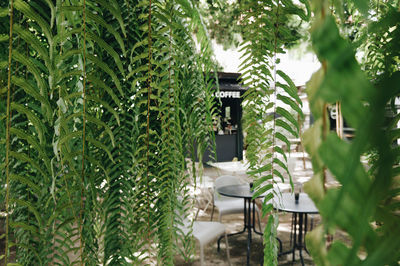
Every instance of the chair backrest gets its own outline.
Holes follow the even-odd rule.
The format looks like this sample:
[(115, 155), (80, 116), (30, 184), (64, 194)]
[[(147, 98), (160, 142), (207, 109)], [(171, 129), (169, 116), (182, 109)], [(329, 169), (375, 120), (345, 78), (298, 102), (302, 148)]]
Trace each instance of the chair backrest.
[(241, 180), (237, 177), (235, 176), (225, 175), (217, 178), (214, 183), (214, 187), (217, 188), (224, 186), (240, 184), (242, 184)]
[(225, 186), (242, 184), (243, 182), (237, 177), (235, 176), (225, 175), (217, 178), (214, 183), (214, 203), (216, 199), (217, 200), (230, 200), (233, 198), (223, 196), (221, 195), (217, 192), (217, 188)]
[(287, 162), (288, 168), (288, 170), (291, 176), (293, 174), (295, 169), (297, 158), (289, 157)]

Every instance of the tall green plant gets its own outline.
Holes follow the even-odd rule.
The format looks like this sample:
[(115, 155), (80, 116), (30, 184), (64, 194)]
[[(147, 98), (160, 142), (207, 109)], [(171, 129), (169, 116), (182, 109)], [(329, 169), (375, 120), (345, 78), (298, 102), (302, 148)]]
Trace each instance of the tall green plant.
[[(8, 65), (6, 60), (4, 60), (8, 51), (7, 48), (7, 43), (8, 39), (7, 33), (9, 30), (7, 27), (8, 15), (6, 7), (8, 3), (2, 3), (0, 6), (0, 44), (1, 56), (2, 60), (0, 62), (0, 136), (6, 136), (6, 118), (7, 96), (7, 69)], [(1, 178), (0, 185), (0, 195), (1, 208), (4, 209), (5, 196), (5, 186), (4, 188), (5, 180), (5, 173), (3, 172), (5, 168), (5, 139), (0, 137), (0, 174)]]
[[(284, 181), (284, 171), (290, 176), (287, 167), (287, 157), (283, 146), (290, 150), (289, 137), (299, 137), (299, 126), (297, 118), (297, 114), (304, 117), (300, 107), (302, 103), (298, 95), (297, 88), (289, 77), (279, 69), (278, 54), (284, 53), (284, 46), (294, 40), (284, 23), (294, 14), (307, 21), (309, 13), (304, 10), (309, 7), (305, 1), (303, 7), (299, 7), (290, 1), (245, 1), (241, 3), (243, 32), (244, 32), (242, 47), (243, 52), (241, 68), (243, 84), (248, 89), (244, 96), (243, 105), (244, 109), (243, 126), (246, 135), (245, 142), (247, 147), (246, 156), (250, 164), (248, 173), (255, 181), (256, 192), (254, 197), (266, 193), (262, 209), (263, 215), (270, 214), (273, 210), (272, 204), (267, 202), (274, 196), (273, 188), (278, 180)], [(270, 215), (264, 233), (264, 262), (269, 265), (277, 265), (277, 254), (276, 229), (278, 221), (276, 215)], [(293, 110), (296, 115), (291, 114), (288, 110)]]
[[(211, 117), (209, 106), (212, 106), (210, 95), (202, 73), (206, 65), (209, 69), (210, 61), (201, 61), (199, 56), (195, 53), (193, 40), (189, 34), (195, 26), (200, 27), (198, 14), (192, 2), (180, 1), (178, 6), (166, 1), (157, 1), (141, 6), (147, 14), (142, 23), (147, 25), (139, 35), (137, 42), (132, 44), (130, 63), (131, 71), (128, 75), (132, 90), (135, 96), (130, 107), (135, 115), (134, 139), (132, 153), (133, 161), (131, 173), (136, 189), (130, 192), (135, 201), (129, 216), (135, 229), (133, 238), (137, 239), (137, 248), (131, 253), (135, 259), (141, 259), (148, 255), (153, 256), (157, 253), (158, 261), (167, 264), (172, 264), (173, 254), (177, 253), (175, 242), (182, 241), (187, 248), (191, 246), (174, 231), (179, 219), (175, 214), (175, 210), (178, 206), (176, 195), (184, 193), (189, 178), (183, 174), (186, 167), (184, 159), (186, 152), (190, 150), (194, 143), (207, 143), (210, 128), (207, 117)], [(200, 46), (204, 49), (206, 59), (209, 52), (204, 43)], [(155, 240), (156, 246), (148, 246), (149, 240)], [(136, 255), (138, 248), (144, 253)], [(148, 239), (143, 239), (144, 234)], [(200, 28), (199, 33), (204, 32)], [(205, 36), (199, 35), (199, 39)]]
[[(17, 262), (22, 265), (73, 264), (101, 264), (108, 265), (152, 263), (173, 264), (173, 256), (183, 247), (191, 246), (189, 237), (180, 235), (176, 228), (179, 221), (175, 211), (178, 207), (177, 194), (187, 194), (186, 188), (189, 178), (184, 174), (187, 167), (184, 157), (195, 143), (209, 143), (212, 100), (207, 72), (211, 68), (210, 51), (196, 6), (190, 1), (99, 1), (83, 0), (57, 1), (37, 0), (28, 2), (15, 0), (9, 18), (16, 17), (15, 23), (4, 23), (13, 29), (12, 39), (1, 37), (12, 45), (5, 45), (13, 51), (2, 54), (0, 61), (3, 67), (9, 55), (12, 60), (9, 70), (10, 83), (7, 90), (10, 94), (8, 106), (12, 115), (1, 116), (2, 121), (10, 121), (9, 139), (1, 126), (1, 141), (7, 144), (5, 151), (9, 156), (7, 167), (7, 193), (13, 196), (7, 201), (10, 236), (6, 243), (16, 248)], [(196, 27), (204, 57), (198, 56), (191, 33)], [(2, 10), (1, 19), (9, 13)]]
[[(114, 58), (116, 69), (120, 63), (117, 53), (98, 37), (96, 31), (98, 26), (92, 16), (86, 15), (94, 5), (90, 3), (69, 3), (38, 1), (30, 4), (22, 1), (14, 1), (15, 14), (19, 19), (18, 23), (13, 24), (14, 36), (11, 40), (13, 50), (8, 54), (13, 58), (12, 71), (13, 100), (10, 105), (13, 114), (10, 131), (13, 141), (7, 149), (11, 158), (10, 164), (14, 165), (10, 177), (10, 184), (8, 188), (13, 196), (10, 200), (15, 207), (9, 213), (11, 221), (10, 226), (14, 230), (18, 262), (22, 264), (35, 264), (70, 263), (69, 253), (76, 253), (76, 247), (80, 247), (76, 261), (91, 264), (96, 261), (96, 251), (92, 247), (97, 245), (89, 219), (96, 220), (90, 200), (96, 200), (96, 192), (93, 179), (101, 164), (95, 159), (97, 153), (109, 153), (107, 149), (101, 142), (105, 138), (113, 139), (113, 135), (108, 125), (95, 115), (103, 110), (100, 100), (94, 96), (86, 97), (88, 84), (96, 83), (91, 77), (91, 73), (115, 75), (111, 68), (97, 63), (96, 50), (100, 47)], [(97, 106), (97, 110), (88, 102), (88, 98)], [(41, 212), (44, 207), (47, 211)]]
[[(382, 58), (387, 57), (389, 64), (367, 64), (368, 73), (374, 73), (372, 82), (368, 80), (355, 59), (353, 47), (341, 36), (327, 1), (314, 1), (315, 22), (311, 32), (314, 49), (322, 63), (322, 68), (314, 74), (307, 86), (310, 102), (310, 107), (316, 122), (314, 126), (304, 135), (307, 150), (312, 157), (314, 176), (306, 186), (306, 190), (316, 203), (324, 223), (307, 236), (307, 242), (314, 259), (318, 265), (396, 265), (400, 258), (398, 254), (400, 243), (395, 236), (399, 234), (398, 222), (398, 198), (399, 184), (397, 180), (398, 148), (391, 145), (398, 138), (396, 126), (398, 119), (397, 115), (392, 119), (385, 119), (387, 104), (395, 99), (399, 94), (399, 71), (397, 47), (389, 47), (383, 50)], [(350, 142), (339, 139), (335, 134), (328, 132), (328, 120), (326, 112), (326, 104), (341, 101), (343, 115), (346, 120), (356, 131), (356, 137)], [(390, 33), (394, 39), (398, 38), (398, 12), (388, 5), (389, 13), (374, 25), (380, 25), (387, 29), (391, 28)], [(372, 150), (377, 152), (377, 159), (369, 175), (361, 162), (361, 154)], [(352, 245), (336, 239), (327, 247), (325, 234), (333, 234), (338, 228), (346, 232)], [(326, 172), (328, 168), (340, 185), (336, 188), (326, 188)], [(378, 26), (371, 36), (380, 40), (387, 37)], [(368, 8), (365, 1), (359, 1), (357, 7), (367, 18)], [(371, 61), (380, 61), (381, 56), (375, 57)], [(375, 48), (372, 44), (369, 48), (373, 52)]]

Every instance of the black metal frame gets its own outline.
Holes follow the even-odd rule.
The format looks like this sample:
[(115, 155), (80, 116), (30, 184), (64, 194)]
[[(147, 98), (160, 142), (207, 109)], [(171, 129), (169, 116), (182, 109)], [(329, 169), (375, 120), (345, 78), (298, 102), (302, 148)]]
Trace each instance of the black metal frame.
[[(300, 260), (301, 260), (301, 264), (304, 266), (304, 259), (302, 253), (303, 248), (309, 255), (304, 239), (307, 232), (308, 217), (307, 213), (292, 213), (292, 223), (291, 234), (290, 239), (292, 243), (292, 247), (290, 250), (282, 252), (282, 246), (280, 249), (281, 252), (277, 255), (280, 256), (292, 253), (292, 262), (296, 261), (295, 260), (295, 254), (296, 248), (299, 252)], [(280, 243), (282, 242), (279, 239)], [(304, 228), (303, 230), (303, 226), (304, 224)]]
[[(244, 198), (244, 212), (243, 210), (244, 218), (244, 225), (243, 230), (238, 232), (232, 233), (227, 235), (228, 237), (241, 234), (246, 232), (246, 230), (248, 231), (247, 248), (247, 265), (249, 265), (250, 261), (251, 244), (252, 240), (252, 228), (254, 232), (255, 233), (262, 236), (264, 234), (262, 233), (257, 231), (255, 225), (255, 201), (248, 197)], [(220, 249), (220, 241), (222, 238), (221, 236), (218, 240), (218, 253)], [(253, 206), (251, 209), (251, 202)]]

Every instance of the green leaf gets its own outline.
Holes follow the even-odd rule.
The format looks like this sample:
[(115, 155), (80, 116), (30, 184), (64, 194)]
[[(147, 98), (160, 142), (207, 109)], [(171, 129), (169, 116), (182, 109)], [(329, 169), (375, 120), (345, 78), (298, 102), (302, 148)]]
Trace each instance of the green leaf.
[(50, 26), (40, 15), (31, 8), (29, 4), (21, 0), (14, 0), (14, 8), (20, 11), (29, 18), (35, 21), (42, 29), (49, 42), (53, 41), (52, 40), (52, 36)]
[[(102, 0), (98, 0), (96, 1), (104, 7), (118, 20), (119, 24), (124, 35), (126, 38), (127, 34), (125, 28), (125, 24), (123, 20), (121, 11), (119, 8), (119, 4), (117, 3), (113, 0), (109, 1)], [(110, 3), (110, 2), (114, 3), (112, 6)]]
[(294, 130), (292, 128), (290, 125), (281, 119), (277, 119), (275, 122), (277, 127), (280, 127), (284, 129), (290, 133), (295, 137), (297, 138), (298, 137), (298, 133)]
[(272, 169), (272, 165), (271, 164), (267, 164), (263, 166), (253, 170), (247, 171), (246, 174), (250, 175), (254, 175), (262, 173), (268, 171)]
[[(296, 119), (286, 110), (281, 107), (277, 107), (276, 109), (276, 113), (282, 116), (288, 120), (296, 129), (298, 131), (295, 133), (299, 132), (299, 125), (297, 119)], [(298, 137), (298, 134), (294, 134), (297, 135)]]
[[(108, 44), (102, 39), (98, 36), (90, 32), (87, 32), (86, 34), (86, 38), (93, 41), (103, 49), (108, 52), (108, 53), (114, 60), (119, 70), (122, 74), (123, 75), (125, 75), (125, 73), (119, 54)], [(93, 58), (93, 56), (89, 57), (92, 58)], [(105, 64), (102, 62), (101, 62), (101, 63)]]
[[(40, 237), (40, 236), (38, 232), (37, 228), (31, 225), (29, 225), (23, 222), (17, 222), (11, 221), (10, 223), (10, 227), (15, 229), (17, 228), (21, 228), (25, 230), (30, 232), (31, 233), (36, 237)], [(7, 265), (9, 265), (8, 263)]]
[(25, 200), (13, 198), (12, 197), (11, 201), (19, 205), (27, 207), (34, 215), (39, 226), (39, 232), (43, 223), (41, 216), (39, 213), (39, 212), (32, 204), (32, 203)]
[(5, 7), (6, 8), (0, 8), (0, 17), (5, 17), (9, 16), (9, 9)]
[(112, 132), (110, 127), (104, 122), (92, 116), (88, 115), (85, 116), (87, 121), (95, 124), (100, 127), (103, 127), (104, 129), (108, 134), (111, 140), (113, 146), (115, 146), (115, 142), (113, 133)]
[(107, 23), (99, 16), (90, 12), (89, 12), (87, 13), (86, 14), (88, 19), (92, 20), (96, 22), (96, 24), (100, 25), (107, 29), (107, 31), (111, 33), (117, 41), (124, 55), (125, 54), (126, 54), (125, 46), (122, 38), (118, 32), (109, 24)]
[(95, 102), (107, 109), (110, 113), (112, 113), (116, 120), (118, 124), (119, 125), (120, 125), (120, 121), (118, 112), (111, 107), (107, 102), (102, 100), (99, 98), (95, 96), (88, 95), (86, 96), (87, 100), (90, 100)]
[(278, 165), (282, 168), (287, 172), (288, 172), (288, 169), (285, 163), (283, 162), (278, 158), (274, 158), (273, 161), (274, 163)]
[(273, 188), (273, 184), (268, 184), (266, 185), (265, 185), (256, 190), (256, 191), (253, 195), (253, 199), (256, 199), (257, 198), (268, 191), (268, 190), (272, 190)]
[(70, 38), (73, 38), (73, 36), (78, 34), (82, 33), (82, 28), (74, 28), (67, 31), (63, 31), (54, 36), (53, 41), (55, 46), (56, 45), (60, 43), (61, 43)]
[(320, 202), (323, 198), (325, 194), (324, 187), (324, 177), (322, 173), (315, 173), (309, 181), (305, 183), (303, 187), (305, 192), (307, 193), (314, 202)]
[(279, 132), (276, 132), (275, 135), (276, 138), (282, 141), (286, 144), (288, 150), (290, 150), (290, 143), (286, 136)]
[(112, 89), (104, 82), (95, 76), (90, 74), (87, 75), (88, 79), (93, 86), (96, 91), (100, 91), (100, 89), (101, 89), (105, 90), (108, 94), (113, 99), (114, 103), (118, 106), (122, 103), (121, 102)]
[(302, 103), (302, 102), (298, 95), (297, 88), (293, 82), (288, 75), (286, 75), (283, 71), (279, 70), (277, 70), (276, 74), (286, 81), (289, 86), (290, 87), (282, 86), (278, 86), (284, 89), (285, 91), (286, 92), (301, 105)]
[(83, 6), (75, 6), (73, 5), (67, 6), (64, 5), (60, 7), (60, 12), (64, 13), (65, 12), (80, 11), (84, 10), (83, 9)]
[(46, 0), (47, 5), (49, 6), (51, 11), (50, 28), (53, 28), (55, 19), (55, 7), (52, 1), (51, 3), (51, 0)]
[(86, 140), (93, 145), (100, 149), (101, 149), (107, 153), (110, 159), (114, 164), (115, 162), (112, 156), (110, 151), (108, 150), (107, 146), (102, 143), (101, 142), (94, 139), (90, 137), (86, 137)]
[[(119, 91), (122, 97), (123, 96), (125, 95), (122, 89), (121, 84), (117, 76), (113, 70), (106, 64), (96, 57), (92, 55), (88, 54), (87, 53), (87, 58), (93, 63), (105, 72), (110, 75)], [(88, 80), (89, 82), (91, 81), (89, 80)]]
[(301, 109), (295, 101), (294, 101), (289, 97), (279, 94), (277, 95), (277, 99), (288, 105), (294, 110), (296, 111), (302, 120), (304, 119), (304, 115)]
[(274, 149), (274, 151), (280, 154), (281, 154), (285, 161), (287, 161), (287, 156), (285, 152), (281, 147), (277, 146), (275, 146)]
[(25, 79), (14, 76), (12, 78), (12, 83), (22, 88), (27, 94), (32, 96), (33, 97), (42, 104), (45, 108), (44, 112), (43, 113), (47, 115), (48, 122), (49, 121), (51, 121), (53, 112), (50, 103), (46, 97), (43, 97), (31, 83)]
[(42, 76), (43, 74), (38, 65), (33, 61), (29, 58), (24, 55), (23, 55), (17, 51), (13, 51), (12, 55), (13, 59), (19, 62), (27, 67), (29, 71), (33, 74), (40, 90), (40, 93), (44, 98), (46, 94), (47, 96), (47, 85)]
[[(329, 261), (335, 265), (340, 264), (343, 259), (343, 258), (347, 258), (350, 254), (350, 249), (343, 243), (339, 241), (334, 241), (330, 248), (329, 252), (327, 257)], [(356, 264), (357, 264), (361, 263), (360, 259)]]
[(60, 148), (63, 144), (67, 142), (71, 139), (73, 138), (77, 138), (82, 137), (82, 131), (73, 131), (75, 132), (70, 132), (63, 136), (59, 141), (58, 145), (58, 149), (60, 149)]
[(0, 43), (3, 42), (5, 42), (9, 40), (9, 35), (5, 34), (0, 34)]
[(286, 182), (285, 181), (285, 179), (281, 173), (275, 168), (273, 171), (274, 176), (275, 176), (279, 177), (282, 183)]
[(14, 135), (21, 139), (25, 139), (31, 146), (32, 144), (32, 148), (39, 152), (40, 156), (40, 160), (41, 158), (43, 160), (48, 172), (50, 172), (50, 163), (46, 153), (46, 150), (38, 143), (34, 137), (35, 136), (30, 135), (23, 131), (19, 129), (15, 128), (11, 127), (13, 128), (10, 128), (10, 134), (13, 135)]
[[(8, 67), (8, 62), (6, 61), (0, 61), (0, 69), (4, 69)], [(0, 90), (0, 94), (1, 93), (4, 93), (6, 90), (7, 89), (4, 89), (4, 92), (3, 91), (3, 90)]]
[(369, 187), (371, 183), (371, 179), (369, 178), (362, 165), (360, 159), (356, 160), (353, 159), (346, 164), (340, 163), (342, 158), (350, 158), (350, 152), (352, 148), (350, 144), (342, 140), (335, 134), (331, 133), (327, 137), (325, 142), (323, 142), (319, 149), (319, 155), (329, 169), (339, 182), (345, 183), (347, 178), (350, 178), (349, 174), (351, 173), (352, 182), (346, 184), (355, 190), (352, 194), (353, 197), (357, 198), (358, 201), (362, 202), (362, 200), (368, 193)]
[(18, 160), (22, 162), (25, 162), (29, 164), (35, 169), (40, 172), (40, 173), (46, 181), (47, 178), (48, 180), (49, 174), (44, 171), (40, 166), (38, 162), (35, 161), (26, 154), (22, 152), (16, 152), (10, 151), (10, 156), (16, 158), (14, 159)]
[(327, 258), (327, 253), (328, 253), (324, 239), (326, 234), (325, 233), (322, 225), (319, 225), (310, 232), (307, 233), (305, 237), (306, 242), (308, 249), (314, 260), (318, 265), (329, 265)]
[(39, 138), (40, 143), (42, 144), (44, 141), (44, 135), (46, 131), (46, 128), (42, 121), (37, 117), (38, 116), (26, 107), (20, 104), (18, 104), (14, 102), (12, 102), (11, 105), (11, 109), (16, 111), (19, 113), (25, 114), (30, 122), (32, 123), (35, 128)]
[(360, 10), (362, 14), (366, 17), (368, 16), (369, 6), (368, 8), (368, 3), (367, 1), (359, 0), (355, 0), (354, 3), (356, 7)]
[(263, 183), (269, 180), (272, 180), (272, 176), (270, 173), (269, 175), (263, 176), (257, 179), (254, 183), (254, 187), (258, 187), (259, 186)]

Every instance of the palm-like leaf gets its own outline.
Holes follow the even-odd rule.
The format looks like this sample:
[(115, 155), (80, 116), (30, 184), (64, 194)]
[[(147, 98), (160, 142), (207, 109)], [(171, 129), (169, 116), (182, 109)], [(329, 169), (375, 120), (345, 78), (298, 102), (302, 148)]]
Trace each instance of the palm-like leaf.
[[(273, 196), (273, 185), (279, 179), (284, 181), (282, 172), (286, 172), (292, 181), (287, 166), (287, 157), (282, 147), (284, 143), (290, 152), (290, 137), (298, 138), (300, 129), (297, 116), (303, 117), (301, 109), (301, 101), (297, 93), (297, 89), (289, 77), (283, 72), (278, 70), (275, 59), (278, 53), (282, 53), (284, 44), (291, 41), (291, 37), (283, 25), (289, 16), (297, 15), (307, 19), (305, 12), (290, 1), (262, 2), (246, 1), (240, 4), (244, 16), (243, 25), (245, 29), (244, 39), (241, 50), (243, 51), (241, 67), (243, 87), (249, 87), (244, 97), (244, 130), (247, 134), (245, 141), (247, 145), (246, 156), (250, 164), (248, 173), (255, 181), (256, 191), (255, 195), (266, 194), (262, 210), (264, 216), (273, 210), (272, 203), (267, 203)], [(264, 253), (265, 263), (269, 265), (277, 264), (276, 228), (277, 224), (276, 215), (270, 215), (265, 231), (265, 246)], [(278, 82), (277, 74), (282, 81)], [(288, 109), (294, 111), (289, 113)]]

